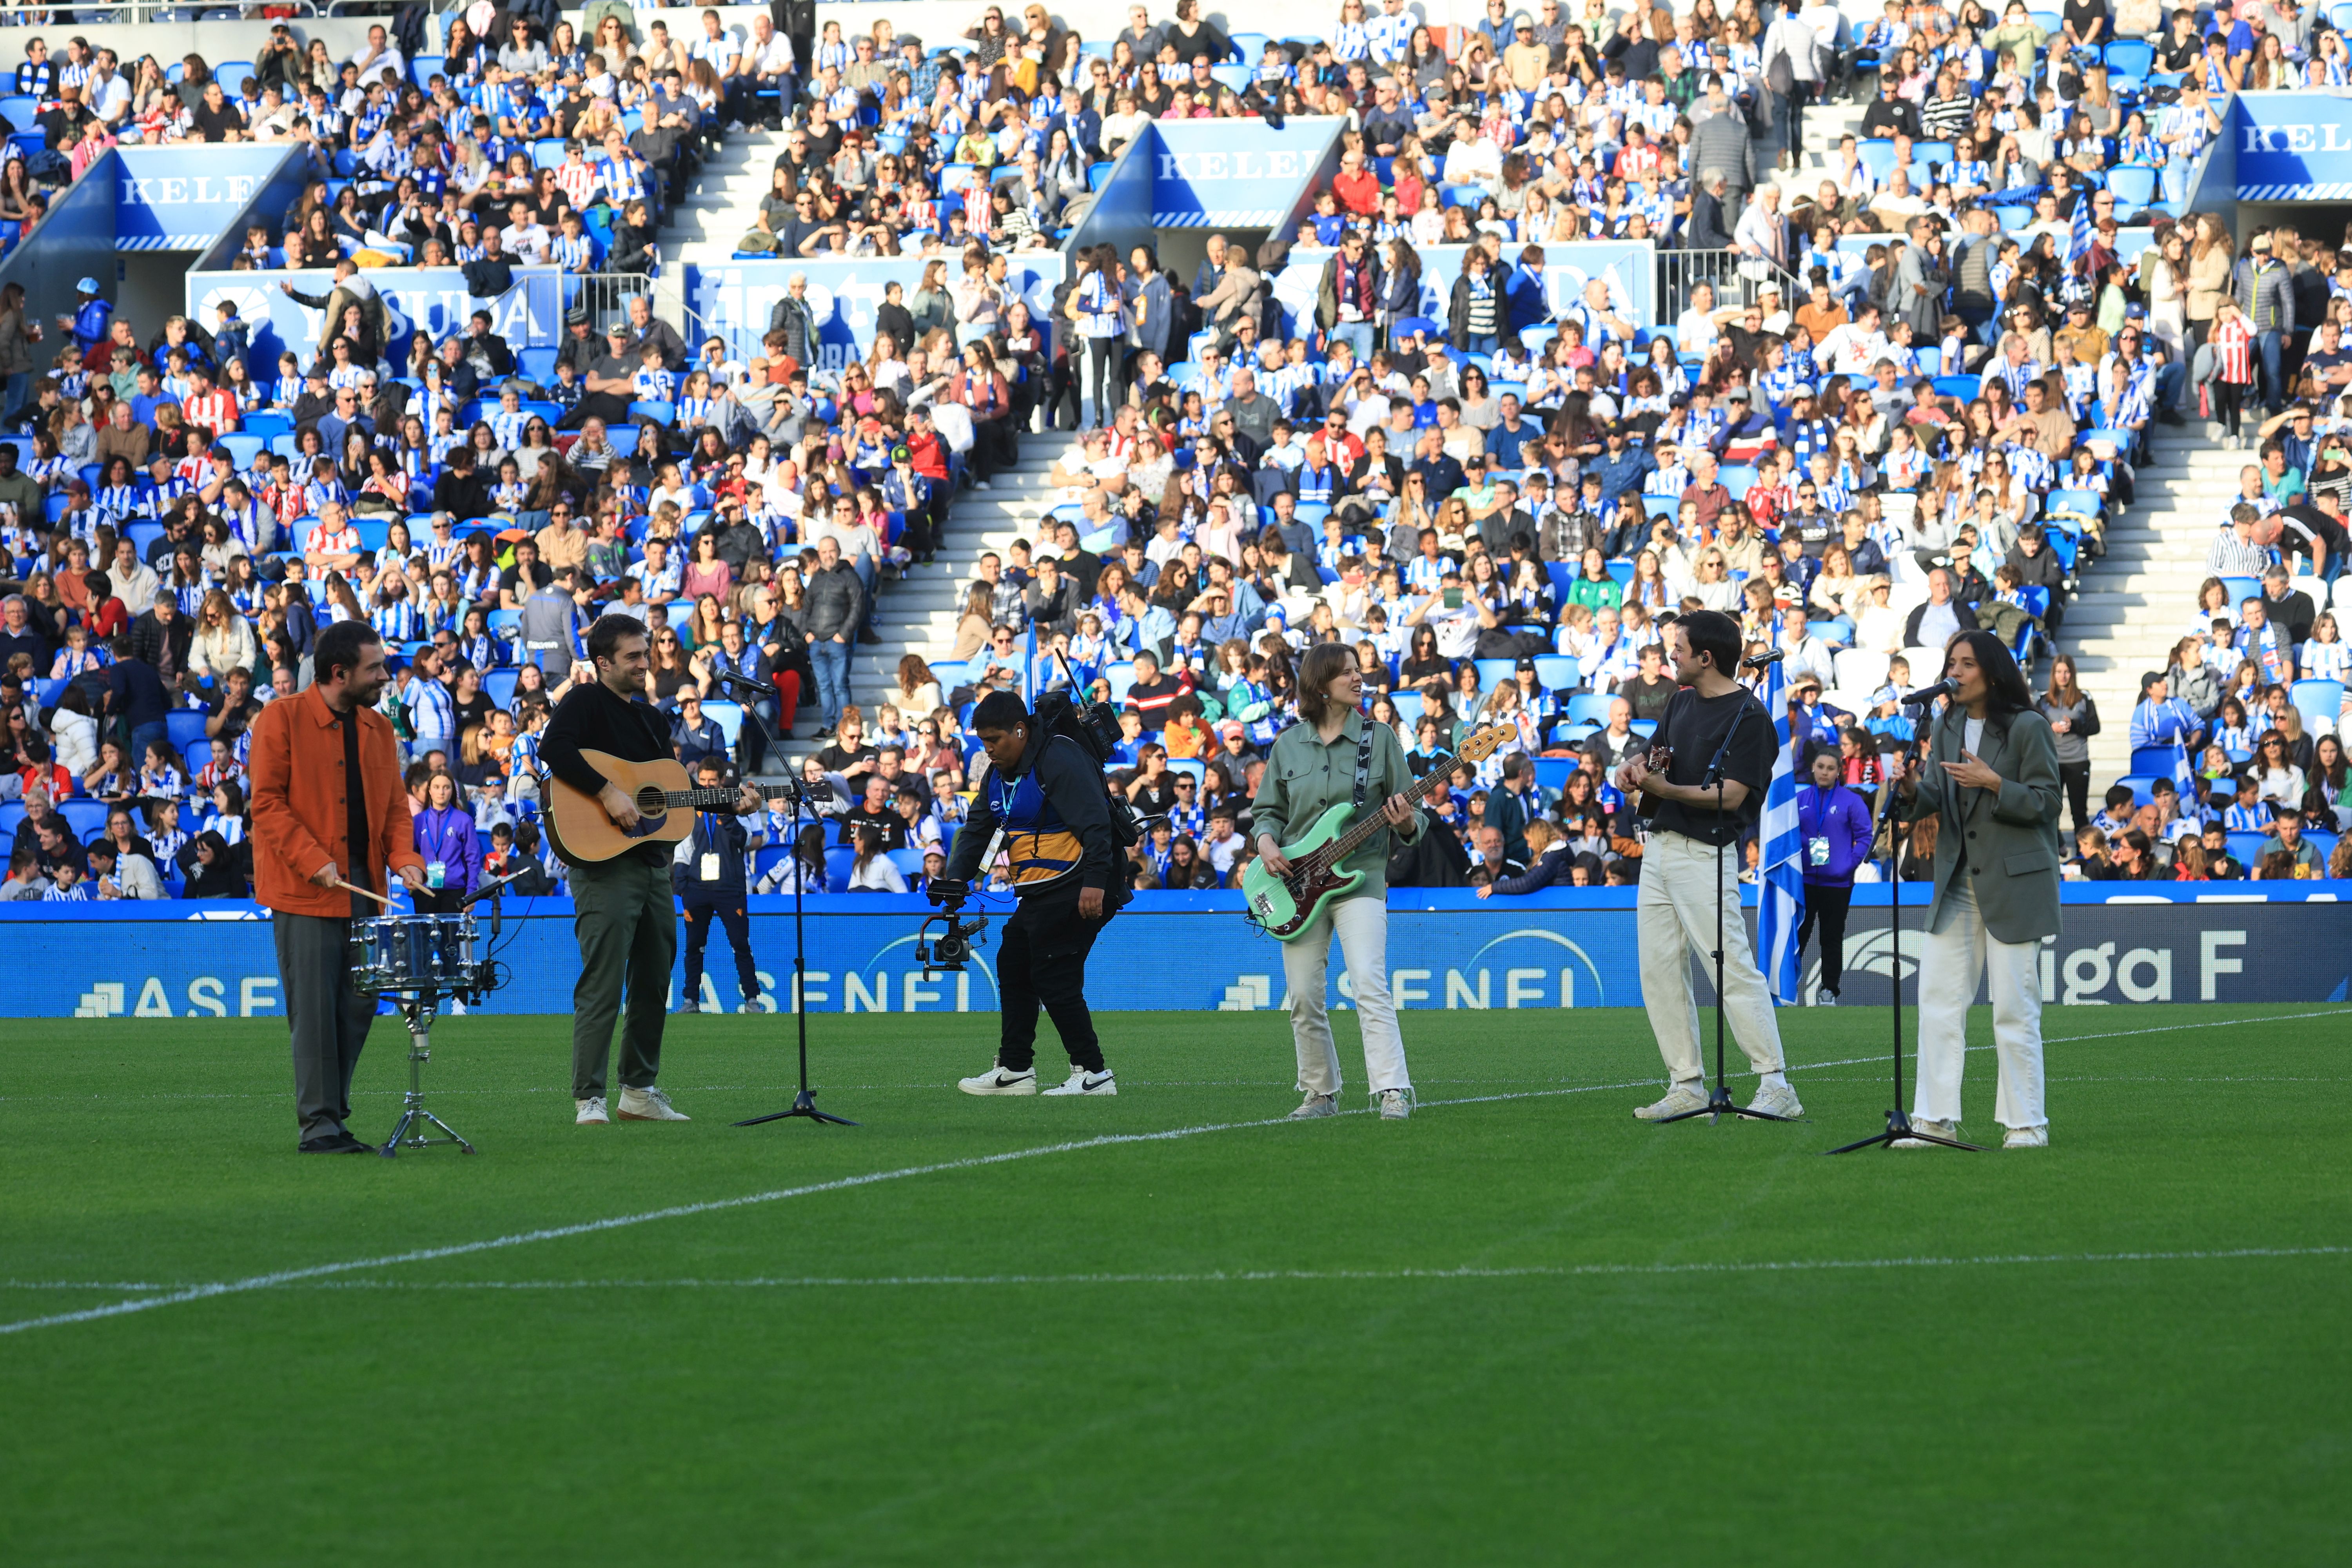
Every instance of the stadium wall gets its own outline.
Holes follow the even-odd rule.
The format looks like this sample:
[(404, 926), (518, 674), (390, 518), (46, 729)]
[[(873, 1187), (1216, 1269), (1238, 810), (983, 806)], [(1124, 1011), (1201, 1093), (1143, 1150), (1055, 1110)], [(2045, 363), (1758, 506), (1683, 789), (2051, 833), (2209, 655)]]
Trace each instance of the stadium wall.
[[(2054, 1003), (2346, 1001), (2352, 984), (2351, 883), (2284, 883), (2278, 892), (2181, 893), (2163, 885), (2123, 895), (2093, 886), (2067, 888), (2064, 934), (2044, 947), (2042, 994)], [(10, 1016), (278, 1016), (284, 1007), (266, 913), (251, 904), (68, 905), (0, 904), (0, 964), (17, 978), (0, 1007)], [(1584, 889), (1481, 901), (1465, 890), (1391, 894), (1391, 984), (1401, 1005), (1416, 1010), (1629, 1006), (1641, 1005), (1633, 889)], [(1151, 908), (1119, 914), (1097, 947), (1089, 970), (1095, 997), (1116, 1008), (1259, 1010), (1285, 1005), (1280, 947), (1244, 924), (1238, 893), (1154, 894)], [(967, 972), (925, 979), (911, 959), (917, 924), (931, 910), (916, 896), (845, 895), (808, 900), (808, 1008), (814, 1012), (992, 1011), (994, 924)], [(481, 1010), (503, 1014), (566, 1014), (579, 965), (569, 900), (544, 899), (513, 907), (497, 955), (513, 977)], [(1885, 888), (1859, 887), (1848, 935), (1847, 1005), (1883, 1003), (1893, 960)], [(751, 899), (752, 945), (769, 1001), (787, 997), (793, 950), (789, 899)], [(1903, 973), (1916, 970), (1924, 889), (1906, 888)], [(704, 1003), (734, 1005), (731, 959), (713, 951)], [(1334, 975), (1329, 1000), (1345, 1007), (1350, 996), (1345, 974)]]

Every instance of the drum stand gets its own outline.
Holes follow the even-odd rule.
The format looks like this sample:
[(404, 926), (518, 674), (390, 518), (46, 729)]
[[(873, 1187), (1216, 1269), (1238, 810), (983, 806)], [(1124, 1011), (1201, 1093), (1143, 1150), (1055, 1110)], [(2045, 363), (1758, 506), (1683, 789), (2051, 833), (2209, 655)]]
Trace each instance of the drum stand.
[[(421, 1066), (430, 1058), (430, 1034), (438, 1002), (437, 994), (428, 992), (420, 997), (394, 997), (412, 1040), (408, 1057), (410, 1082), (399, 1119), (388, 1142), (378, 1151), (383, 1158), (394, 1158), (403, 1147), (419, 1149), (441, 1143), (454, 1143), (468, 1155), (476, 1152), (474, 1146), (425, 1106), (421, 1082)], [(418, 1123), (428, 1123), (446, 1137), (430, 1136)]]

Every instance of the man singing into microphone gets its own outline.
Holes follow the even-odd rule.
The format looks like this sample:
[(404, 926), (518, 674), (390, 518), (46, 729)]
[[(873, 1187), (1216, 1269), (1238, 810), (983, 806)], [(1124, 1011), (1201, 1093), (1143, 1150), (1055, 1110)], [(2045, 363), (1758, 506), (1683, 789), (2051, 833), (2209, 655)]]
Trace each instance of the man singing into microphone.
[[(1758, 820), (1775, 754), (1774, 725), (1762, 705), (1734, 679), (1742, 647), (1738, 624), (1723, 613), (1699, 609), (1679, 616), (1666, 633), (1665, 647), (1680, 686), (1653, 736), (1653, 745), (1671, 747), (1673, 758), (1663, 773), (1652, 772), (1643, 754), (1629, 758), (1614, 774), (1617, 786), (1654, 814), (1638, 886), (1637, 920), (1641, 973), (1646, 1010), (1672, 1081), (1664, 1098), (1633, 1111), (1637, 1119), (1658, 1121), (1704, 1110), (1707, 1103), (1690, 961), (1714, 952), (1718, 901), (1725, 905), (1723, 991), (1734, 1038), (1762, 1079), (1749, 1109), (1780, 1118), (1800, 1118), (1803, 1109), (1783, 1076), (1784, 1060), (1770, 998), (1738, 911), (1738, 840), (1743, 826)], [(1719, 752), (1723, 758), (1720, 788), (1703, 782)]]
[(425, 863), (415, 849), (392, 724), (372, 708), (388, 680), (383, 643), (368, 623), (347, 619), (320, 632), (314, 647), (312, 685), (267, 705), (249, 731), (256, 897), (273, 910), (272, 931), (289, 1024), (301, 1153), (375, 1152), (348, 1131), (351, 1083), (376, 1009), (375, 999), (353, 989), (349, 950), (352, 920), (383, 914), (383, 906), (362, 895), (384, 889), (386, 867), (415, 895), (425, 890)]
[[(1900, 752), (1885, 754), (1898, 820), (1937, 817), (1935, 884), (1919, 975), (1918, 1064), (1912, 1127), (1935, 1139), (1958, 1137), (1968, 1012), (1981, 972), (1988, 981), (1999, 1069), (1995, 1115), (2007, 1131), (2004, 1148), (2047, 1146), (2039, 963), (2041, 941), (2060, 931), (2062, 839), (2058, 826), (2063, 796), (2053, 737), (2008, 649), (1990, 632), (1959, 633), (1948, 647), (1943, 681), (1954, 699), (1934, 728), (1927, 760), (1916, 774), (1905, 767)], [(1920, 1140), (1902, 1139), (1895, 1148), (1929, 1147)]]
[[(688, 1121), (656, 1085), (669, 990), (677, 947), (669, 845), (649, 841), (604, 861), (573, 864), (570, 876), (583, 968), (574, 991), (573, 1080), (576, 1125), (604, 1126), (616, 1114), (623, 1121)], [(582, 753), (591, 749), (627, 762), (646, 763), (670, 756), (670, 727), (646, 700), (651, 646), (644, 623), (625, 614), (606, 613), (590, 627), (584, 644), (595, 679), (575, 683), (558, 706), (541, 742), (540, 758), (554, 777), (596, 799), (622, 829), (635, 827), (640, 816), (629, 795), (602, 776)], [(615, 1018), (621, 1013), (625, 985), (627, 1015), (622, 1030), (619, 1103), (607, 1108), (607, 1081)], [(746, 784), (738, 802), (739, 813), (761, 809), (759, 793)]]

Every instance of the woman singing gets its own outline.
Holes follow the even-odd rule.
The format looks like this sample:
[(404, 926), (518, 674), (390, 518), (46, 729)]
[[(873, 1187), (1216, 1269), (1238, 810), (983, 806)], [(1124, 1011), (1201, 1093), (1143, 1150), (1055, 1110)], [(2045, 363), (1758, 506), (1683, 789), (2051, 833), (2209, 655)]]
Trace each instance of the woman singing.
[[(1947, 1140), (1958, 1136), (1968, 1009), (1982, 971), (1991, 997), (1999, 1071), (1995, 1117), (2007, 1130), (2004, 1148), (2047, 1146), (2039, 966), (2040, 942), (2059, 932), (2062, 790), (2050, 721), (2039, 713), (2010, 652), (1990, 632), (1971, 631), (1957, 635), (1948, 647), (1944, 674), (1955, 695), (1933, 730), (1927, 760), (1915, 773), (1895, 752), (1885, 757), (1898, 820), (1935, 819), (1938, 825), (1927, 938), (1920, 969), (1918, 1069), (1912, 1123), (1918, 1131)], [(1895, 1147), (1930, 1146), (1906, 1138)]]
[(1326, 1009), (1327, 963), (1335, 931), (1341, 946), (1363, 1039), (1370, 1089), (1384, 1120), (1406, 1120), (1412, 1111), (1412, 1089), (1386, 976), (1386, 867), (1392, 837), (1407, 844), (1417, 840), (1424, 825), (1403, 794), (1413, 784), (1402, 744), (1388, 726), (1370, 724), (1360, 711), (1364, 682), (1349, 648), (1339, 644), (1318, 644), (1307, 652), (1297, 672), (1299, 720), (1276, 736), (1254, 807), (1257, 850), (1267, 869), (1280, 878), (1292, 869), (1279, 848), (1285, 837), (1303, 832), (1332, 805), (1354, 802), (1360, 815), (1375, 804), (1392, 833), (1373, 835), (1337, 868), (1364, 878), (1348, 896), (1332, 900), (1283, 952), (1303, 1101), (1291, 1116), (1306, 1119), (1335, 1115), (1341, 1072)]

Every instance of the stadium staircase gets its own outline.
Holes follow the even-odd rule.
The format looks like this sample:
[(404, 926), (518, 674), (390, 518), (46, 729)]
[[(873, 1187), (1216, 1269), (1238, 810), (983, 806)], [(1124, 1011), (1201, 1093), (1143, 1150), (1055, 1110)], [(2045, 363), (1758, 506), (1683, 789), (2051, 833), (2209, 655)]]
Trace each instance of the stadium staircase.
[(752, 131), (730, 133), (720, 147), (708, 156), (694, 188), (676, 210), (666, 247), (682, 263), (709, 266), (725, 263), (733, 256), (737, 239), (756, 226), (761, 203), (772, 187), (772, 163), (784, 146), (782, 134)]
[(2142, 674), (2165, 668), (2169, 649), (2187, 633), (2211, 542), (2238, 489), (2236, 476), (2252, 454), (2217, 447), (2218, 428), (2195, 424), (2158, 427), (2148, 462), (2137, 470), (2137, 505), (2109, 527), (2107, 558), (2089, 564), (2062, 630), (2061, 648), (2074, 654), (2083, 683), (2098, 705), (2103, 731), (2091, 742), (2095, 789), (2129, 773), (2127, 727)]

